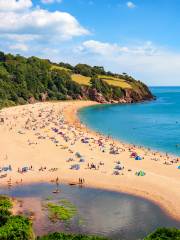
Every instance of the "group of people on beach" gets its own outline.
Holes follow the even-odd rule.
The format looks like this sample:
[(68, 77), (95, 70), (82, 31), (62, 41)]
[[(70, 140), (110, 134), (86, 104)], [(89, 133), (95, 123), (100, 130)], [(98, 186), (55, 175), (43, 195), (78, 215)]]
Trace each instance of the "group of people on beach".
[[(175, 158), (167, 154), (163, 154), (158, 152), (154, 152), (141, 146), (130, 145), (121, 143), (115, 141), (109, 136), (104, 136), (99, 133), (93, 133), (78, 121), (70, 122), (65, 115), (66, 109), (74, 106), (69, 103), (62, 105), (50, 104), (45, 107), (39, 103), (40, 104), (25, 106), (11, 114), (10, 114), (5, 110), (0, 111), (0, 119), (3, 119), (0, 125), (0, 129), (13, 132), (19, 134), (19, 139), (21, 139), (21, 135), (27, 136), (26, 140), (27, 146), (28, 146), (34, 149), (45, 141), (51, 142), (56, 148), (59, 148), (60, 153), (65, 152), (68, 154), (68, 158), (64, 159), (64, 163), (69, 164), (68, 169), (71, 169), (71, 162), (74, 162), (87, 170), (98, 170), (102, 169), (101, 174), (108, 160), (108, 155), (111, 159), (113, 156), (115, 161), (117, 157), (122, 155), (120, 154), (128, 153), (130, 160), (132, 152), (141, 152), (141, 160), (147, 159), (145, 158), (150, 156), (150, 159), (168, 165), (179, 164), (179, 158)], [(41, 162), (38, 166), (29, 165), (31, 167), (23, 166), (18, 168), (18, 173), (27, 173), (30, 171), (36, 172), (36, 169), (40, 173), (45, 171), (60, 173), (62, 165), (53, 166), (53, 160), (51, 167), (48, 167)], [(79, 150), (79, 156), (77, 156), (77, 151), (79, 147), (87, 148), (86, 155), (82, 154)], [(103, 159), (91, 158), (95, 151), (98, 151)], [(84, 178), (79, 178), (79, 184), (84, 184)], [(6, 159), (2, 160), (5, 162), (9, 161), (8, 155), (6, 153)], [(117, 169), (111, 169), (111, 174), (115, 171), (121, 171)], [(126, 167), (120, 170), (125, 171)], [(2, 171), (2, 176), (6, 177)], [(133, 172), (132, 170), (127, 172)], [(126, 162), (123, 163), (125, 166)], [(104, 154), (105, 158), (102, 154)], [(59, 155), (60, 159), (61, 155)]]

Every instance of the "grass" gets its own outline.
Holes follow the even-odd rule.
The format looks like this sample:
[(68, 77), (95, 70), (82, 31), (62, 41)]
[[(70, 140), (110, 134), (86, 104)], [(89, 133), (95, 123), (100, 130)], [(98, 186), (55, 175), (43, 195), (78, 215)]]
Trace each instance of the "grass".
[(76, 215), (77, 211), (76, 207), (70, 202), (68, 200), (62, 199), (64, 200), (61, 200), (57, 203), (55, 203), (51, 202), (47, 203), (47, 207), (49, 212), (49, 218), (53, 221), (61, 220), (62, 221), (68, 221), (70, 220)]
[(51, 66), (51, 70), (56, 69), (60, 70), (64, 70), (70, 73), (71, 73), (71, 70), (64, 67), (53, 65)]
[[(111, 85), (118, 87), (121, 87), (123, 89), (127, 88), (131, 89), (132, 88), (131, 84), (127, 83), (126, 80), (114, 77), (113, 76), (99, 75), (98, 77), (103, 80), (107, 82), (110, 86)], [(73, 81), (77, 82), (78, 84), (83, 85), (90, 86), (90, 79), (92, 78), (88, 77), (78, 74), (72, 74), (71, 76)], [(64, 67), (53, 65), (52, 65), (51, 69), (55, 69), (64, 70), (70, 73), (72, 72), (71, 70)]]
[[(107, 82), (110, 86), (111, 85), (118, 87), (121, 87), (123, 89), (127, 88), (131, 89), (132, 88), (131, 84), (127, 83), (124, 79), (117, 78), (112, 76), (100, 75), (98, 77), (103, 80)], [(88, 77), (78, 74), (72, 74), (71, 76), (73, 81), (77, 82), (78, 84), (83, 85), (90, 86), (90, 79), (92, 78)], [(51, 69), (55, 69), (64, 70), (70, 73), (72, 72), (71, 70), (64, 67), (53, 65), (52, 65)]]
[(99, 75), (98, 77), (105, 81), (109, 84), (115, 86), (123, 88), (123, 89), (128, 88), (132, 88), (130, 84), (128, 83), (123, 79), (118, 78), (110, 76), (103, 75)]
[(7, 196), (3, 195), (0, 195), (0, 209), (8, 209), (12, 208), (12, 203), (11, 199)]
[(77, 82), (79, 84), (89, 86), (90, 84), (90, 79), (92, 78), (88, 77), (78, 74), (72, 74), (71, 76), (73, 81)]
[[(132, 88), (132, 86), (123, 79), (121, 79), (109, 76), (103, 75), (99, 75), (98, 77), (103, 80), (107, 82), (109, 85), (118, 86), (116, 87), (121, 87), (123, 89), (128, 88)], [(89, 86), (90, 84), (90, 79), (92, 78), (84, 76), (83, 76), (79, 74), (72, 74), (71, 76), (73, 81), (77, 82), (79, 84)]]

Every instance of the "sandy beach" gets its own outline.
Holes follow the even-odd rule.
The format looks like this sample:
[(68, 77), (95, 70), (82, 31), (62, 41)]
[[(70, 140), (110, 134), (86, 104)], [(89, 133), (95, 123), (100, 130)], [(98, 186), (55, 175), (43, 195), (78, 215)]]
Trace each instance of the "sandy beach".
[[(180, 165), (180, 160), (176, 157), (156, 152), (140, 147), (129, 145), (112, 139), (94, 132), (81, 124), (77, 116), (77, 112), (80, 108), (96, 104), (96, 102), (86, 101), (69, 101), (65, 102), (47, 102), (13, 107), (4, 109), (0, 111), (0, 147), (0, 177), (1, 185), (9, 185), (10, 187), (19, 184), (23, 184), (46, 181), (46, 182), (58, 180), (61, 183), (79, 183), (80, 178), (85, 186), (124, 192), (132, 194), (146, 198), (156, 203), (175, 219), (180, 220), (180, 170), (176, 168)], [(145, 176), (138, 176), (135, 174), (141, 170), (145, 172)], [(140, 156), (143, 160), (135, 160), (134, 155)]]

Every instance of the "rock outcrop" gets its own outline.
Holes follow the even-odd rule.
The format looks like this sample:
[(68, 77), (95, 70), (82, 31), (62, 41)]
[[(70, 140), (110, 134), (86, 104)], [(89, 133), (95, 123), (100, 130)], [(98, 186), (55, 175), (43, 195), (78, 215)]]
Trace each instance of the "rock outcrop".
[(97, 91), (97, 89), (83, 86), (82, 89), (82, 94), (81, 98), (79, 95), (78, 99), (89, 99), (103, 104), (108, 103), (123, 103), (121, 104), (130, 103), (140, 102), (152, 100), (154, 99), (154, 97), (147, 87), (144, 85), (145, 87), (142, 88), (141, 85), (139, 88), (133, 89), (123, 89), (122, 92), (123, 92), (121, 97), (115, 99), (111, 97), (108, 98), (103, 95), (103, 93)]

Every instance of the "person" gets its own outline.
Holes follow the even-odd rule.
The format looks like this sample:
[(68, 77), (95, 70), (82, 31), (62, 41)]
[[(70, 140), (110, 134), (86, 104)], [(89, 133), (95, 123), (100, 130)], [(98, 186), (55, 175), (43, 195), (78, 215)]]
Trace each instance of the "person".
[(59, 178), (57, 176), (56, 181), (57, 185), (59, 182)]

